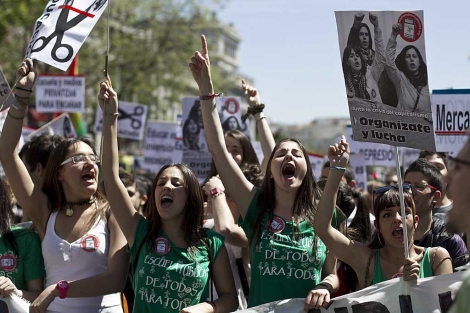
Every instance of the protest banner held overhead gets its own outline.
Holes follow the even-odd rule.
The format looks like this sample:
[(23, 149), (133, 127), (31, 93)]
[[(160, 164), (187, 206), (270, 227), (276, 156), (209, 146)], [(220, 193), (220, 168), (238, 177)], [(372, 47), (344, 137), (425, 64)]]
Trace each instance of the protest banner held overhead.
[(95, 25), (104, 11), (108, 3), (108, 0), (84, 0), (80, 1), (66, 0), (50, 0), (47, 5), (43, 13), (36, 21), (34, 29), (29, 43), (26, 52), (25, 58), (30, 58), (41, 61), (64, 71), (68, 69), (73, 59)]
[(431, 98), (432, 102), (433, 114), (436, 142), (436, 151), (443, 152), (447, 152), (451, 155), (456, 155), (463, 146), (467, 140), (467, 131), (470, 127), (470, 89), (450, 89), (446, 90), (433, 90)]
[(142, 167), (156, 174), (165, 165), (169, 163), (181, 163), (183, 150), (182, 147), (182, 141), (177, 135), (179, 126), (178, 123), (173, 123), (153, 121), (149, 121), (147, 124), (143, 152), (144, 156), (142, 160)]
[[(143, 138), (144, 130), (147, 114), (148, 107), (145, 105), (127, 102), (123, 101), (119, 101), (118, 118), (118, 137), (130, 139), (135, 140), (142, 140)], [(99, 106), (96, 111), (95, 122), (94, 128), (95, 132), (102, 132), (102, 122), (103, 116), (102, 111)]]
[(335, 12), (338, 29), (338, 34), (343, 73), (351, 120), (355, 140), (435, 151), (435, 146), (425, 50), (423, 11), (402, 12), (398, 11), (343, 11)]
[(9, 108), (11, 105), (14, 99), (14, 95), (11, 93), (11, 89), (5, 76), (1, 68), (0, 69), (0, 104), (1, 108), (0, 110), (3, 111)]
[(83, 76), (45, 75), (39, 75), (36, 84), (36, 110), (39, 112), (85, 112), (85, 77)]
[[(361, 312), (388, 313), (438, 312), (447, 312), (449, 309), (462, 281), (463, 271), (451, 274), (431, 277), (417, 280), (417, 282), (406, 282), (401, 278), (392, 279), (369, 287), (356, 292), (332, 299), (327, 309), (310, 309), (309, 313), (357, 313)], [(297, 313), (304, 312), (303, 309), (305, 303), (305, 299), (286, 299), (288, 300), (277, 301), (240, 311), (240, 313)]]

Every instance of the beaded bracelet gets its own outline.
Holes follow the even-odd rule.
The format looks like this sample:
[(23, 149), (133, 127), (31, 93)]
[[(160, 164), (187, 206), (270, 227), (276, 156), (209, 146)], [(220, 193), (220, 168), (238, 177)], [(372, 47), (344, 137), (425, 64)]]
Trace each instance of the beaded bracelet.
[(261, 104), (256, 105), (248, 108), (246, 113), (241, 117), (242, 122), (245, 122), (247, 118), (251, 115), (254, 115), (263, 112), (265, 105), (261, 103)]
[(334, 169), (344, 172), (346, 171), (346, 168), (337, 166), (331, 166), (328, 168), (333, 169)]
[(211, 199), (213, 199), (221, 195), (222, 195), (226, 194), (223, 192), (219, 192), (211, 196)]
[(211, 100), (215, 98), (216, 97), (221, 97), (225, 95), (222, 93), (214, 94), (216, 93), (208, 95), (200, 96), (199, 95), (199, 99), (202, 100)]

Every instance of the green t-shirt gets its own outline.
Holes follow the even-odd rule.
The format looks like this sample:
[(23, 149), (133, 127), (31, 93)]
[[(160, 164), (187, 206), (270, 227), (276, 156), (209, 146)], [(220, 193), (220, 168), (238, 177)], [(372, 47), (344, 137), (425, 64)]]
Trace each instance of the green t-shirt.
[(470, 270), (467, 269), (464, 275), (463, 276), (463, 282), (460, 288), (452, 306), (448, 312), (449, 313), (466, 313), (470, 312), (470, 296), (469, 298), (470, 292)]
[(4, 238), (0, 234), (0, 276), (9, 277), (18, 290), (24, 290), (27, 281), (30, 281), (45, 277), (45, 272), (40, 240), (37, 234), (31, 230), (17, 227), (12, 227), (11, 230), (16, 240), (19, 253), (19, 255), (15, 254), (10, 246), (7, 247)]
[[(149, 245), (144, 243), (137, 257), (137, 253), (148, 232), (149, 224), (142, 216), (135, 234), (135, 239), (132, 248), (128, 250), (132, 265), (137, 259), (137, 265), (134, 273), (134, 290), (135, 294), (134, 307), (134, 312), (157, 312), (161, 313), (180, 312), (183, 308), (194, 305), (206, 300), (209, 294), (208, 290), (209, 266), (209, 256), (206, 246), (202, 243), (196, 247), (200, 250), (195, 255), (196, 262), (189, 256), (186, 249), (176, 247), (162, 231), (157, 237), (155, 250), (151, 251)], [(224, 243), (224, 237), (211, 230), (207, 230), (207, 243), (211, 249), (212, 265)]]
[[(261, 237), (258, 244), (250, 249), (251, 277), (250, 293), (248, 306), (251, 307), (278, 300), (293, 298), (303, 298), (321, 281), (322, 269), (327, 253), (327, 248), (315, 233), (313, 227), (306, 221), (295, 223), (285, 220), (275, 214), (271, 222), (268, 213), (262, 219)], [(257, 205), (259, 189), (252, 200), (245, 217), (241, 225), (249, 239), (252, 234), (252, 230), (257, 217)], [(316, 251), (312, 250), (314, 235), (318, 241)], [(335, 213), (333, 225), (337, 224)]]
[[(420, 262), (420, 269), (419, 278), (425, 278), (434, 276), (432, 271), (432, 267), (430, 257), (430, 248), (426, 248), (422, 259)], [(377, 284), (386, 281), (380, 263), (380, 249), (376, 249), (378, 250), (374, 250), (375, 256), (374, 274), (373, 279), (371, 285)]]

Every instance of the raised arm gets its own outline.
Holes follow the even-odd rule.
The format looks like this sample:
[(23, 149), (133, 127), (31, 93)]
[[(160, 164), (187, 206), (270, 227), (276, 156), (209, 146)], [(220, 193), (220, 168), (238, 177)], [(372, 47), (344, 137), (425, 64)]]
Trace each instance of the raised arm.
[(347, 43), (347, 45), (357, 45), (358, 41), (358, 33), (360, 29), (361, 24), (365, 15), (365, 14), (361, 12), (357, 12), (354, 17), (354, 21), (349, 33)]
[(17, 154), (17, 147), (21, 134), (23, 122), (26, 113), (27, 107), (37, 75), (35, 67), (31, 59), (25, 59), (17, 71), (17, 81), (16, 88), (11, 96), (15, 97), (14, 101), (8, 112), (3, 128), (0, 139), (0, 160), (15, 196), (24, 211), (25, 215), (29, 216), (35, 225), (41, 238), (43, 238), (47, 221), (49, 215), (48, 202), (46, 195), (41, 190), (41, 186), (35, 186), (24, 164)]
[(248, 239), (243, 229), (239, 226), (237, 224), (235, 220), (234, 215), (229, 206), (225, 193), (219, 195), (211, 198), (211, 190), (217, 188), (221, 190), (225, 189), (221, 181), (218, 177), (212, 177), (204, 186), (204, 190), (208, 197), (209, 201), (208, 205), (212, 205), (212, 211), (214, 219), (214, 229), (225, 237), (226, 242), (235, 246), (242, 247), (248, 247)]
[(103, 160), (102, 169), (104, 183), (107, 194), (111, 195), (108, 199), (111, 209), (130, 247), (133, 245), (135, 232), (140, 219), (139, 213), (135, 210), (129, 197), (127, 191), (119, 177), (119, 163), (117, 138), (118, 102), (117, 94), (112, 87), (109, 76), (100, 86), (99, 102), (103, 112), (103, 147), (102, 156)]
[(360, 243), (352, 241), (340, 232), (331, 226), (332, 217), (336, 199), (336, 194), (346, 166), (349, 159), (349, 145), (346, 141), (343, 135), (341, 141), (328, 148), (328, 156), (330, 163), (330, 172), (321, 198), (317, 210), (314, 221), (314, 227), (315, 231), (319, 237), (333, 254), (339, 259), (352, 266), (358, 275), (359, 281), (363, 281), (367, 261), (371, 251), (368, 247)]
[(395, 60), (397, 44), (397, 37), (401, 30), (401, 24), (398, 23), (393, 25), (391, 35), (387, 44), (386, 53), (386, 70), (389, 77), (393, 83), (397, 88), (401, 84), (398, 67), (396, 67)]
[(207, 143), (222, 181), (223, 181), (227, 191), (235, 202), (243, 218), (256, 191), (255, 187), (246, 179), (239, 167), (228, 152), (226, 148), (223, 132), (220, 122), (219, 116), (213, 94), (214, 93), (210, 70), (210, 63), (206, 40), (203, 34), (201, 37), (202, 47), (202, 53), (196, 51), (189, 64), (193, 77), (198, 85), (200, 96), (204, 96), (209, 98), (209, 100), (201, 99), (201, 107)]
[(378, 24), (378, 19), (377, 15), (371, 12), (369, 15), (369, 19), (374, 28), (375, 55), (374, 60), (372, 64), (372, 74), (375, 80), (378, 81), (384, 69), (386, 63), (384, 47), (382, 31)]
[[(275, 146), (275, 141), (273, 135), (266, 119), (262, 111), (254, 114), (256, 128), (258, 132), (263, 153), (265, 157), (262, 163), (262, 170), (264, 174), (266, 172), (266, 168), (269, 158)], [(261, 104), (260, 95), (256, 88), (253, 87), (246, 84), (244, 80), (242, 80), (242, 86), (245, 98), (250, 108), (253, 108)]]

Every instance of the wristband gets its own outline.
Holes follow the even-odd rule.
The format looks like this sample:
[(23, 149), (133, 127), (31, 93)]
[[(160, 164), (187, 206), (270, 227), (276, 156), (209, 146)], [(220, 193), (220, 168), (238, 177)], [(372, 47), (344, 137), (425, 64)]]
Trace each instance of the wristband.
[(213, 188), (212, 190), (211, 188), (210, 195), (212, 199), (217, 197), (221, 195), (221, 194), (225, 194), (225, 191), (219, 188)]
[(328, 168), (333, 169), (334, 169), (344, 172), (346, 171), (346, 168), (337, 166), (331, 166)]
[(199, 96), (199, 99), (202, 100), (211, 100), (215, 98), (216, 97), (221, 97), (225, 95), (222, 93), (214, 94), (216, 93), (208, 95), (203, 96)]
[(33, 90), (24, 88), (16, 86), (15, 85), (15, 89), (16, 89), (28, 92), (33, 92), (31, 91)]
[(119, 116), (119, 113), (115, 112), (116, 113), (103, 113), (104, 116)]
[(332, 289), (333, 289), (331, 285), (328, 283), (324, 282), (320, 282), (316, 287), (321, 286), (327, 287), (326, 288), (330, 294), (332, 293)]

